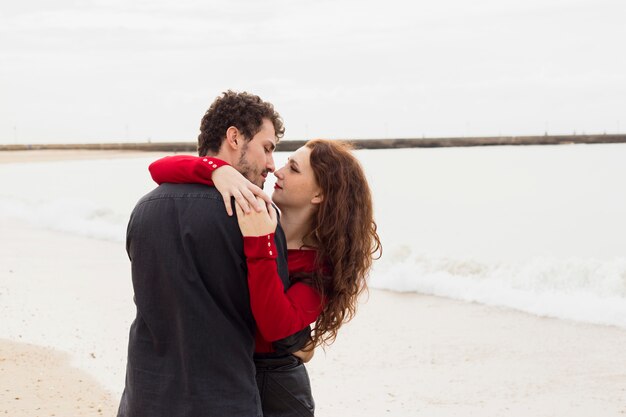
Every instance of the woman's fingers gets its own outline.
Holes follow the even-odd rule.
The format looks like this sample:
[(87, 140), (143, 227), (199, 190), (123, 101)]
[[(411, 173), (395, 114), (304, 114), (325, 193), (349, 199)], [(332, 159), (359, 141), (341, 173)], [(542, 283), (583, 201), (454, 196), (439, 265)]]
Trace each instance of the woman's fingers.
[(256, 203), (262, 205), (261, 213), (251, 209), (249, 213), (244, 213), (244, 208), (239, 204), (237, 199), (235, 203), (239, 226), (243, 236), (264, 236), (275, 232), (277, 215), (275, 209), (272, 207), (268, 208), (264, 203), (264, 200), (258, 197)]
[(233, 214), (231, 206), (231, 197), (234, 197), (236, 202), (240, 204), (241, 207), (246, 214), (250, 213), (252, 207), (259, 212), (260, 210), (256, 201), (256, 195), (262, 195), (265, 200), (270, 198), (265, 196), (260, 188), (254, 185), (233, 167), (227, 165), (218, 168), (212, 174), (212, 179), (217, 189), (222, 194), (227, 212), (230, 217)]
[(222, 195), (225, 206), (228, 216), (232, 216), (233, 214), (231, 204), (231, 198), (230, 194), (226, 193), (222, 193), (221, 195)]
[(231, 197), (234, 197), (237, 204), (245, 214), (250, 214), (253, 207), (258, 212), (269, 211), (269, 208), (272, 206), (270, 197), (266, 194), (258, 187), (250, 183), (249, 188), (242, 187), (238, 189), (237, 188), (225, 191), (221, 194), (224, 202), (227, 213), (231, 217), (233, 214), (231, 202)]
[(232, 193), (236, 201), (241, 207), (246, 214), (249, 214), (251, 210), (250, 211), (250, 206), (248, 202), (244, 196), (240, 191), (236, 190)]
[(271, 214), (270, 210), (271, 204), (267, 204), (261, 196), (257, 196), (256, 199), (256, 204), (260, 206), (260, 210), (259, 211), (264, 218), (272, 220), (271, 219)]
[(297, 357), (301, 359), (304, 363), (308, 362), (313, 358), (314, 354), (314, 350), (312, 349), (310, 350), (300, 350), (293, 353), (292, 354)]
[(242, 219), (244, 215), (243, 210), (240, 205), (236, 202), (235, 203), (235, 207), (238, 219)]
[[(271, 204), (271, 199), (261, 188), (250, 182), (248, 182), (248, 188), (251, 193), (252, 193), (256, 196), (261, 198), (266, 203)], [(258, 204), (257, 211), (261, 212), (263, 205), (261, 202)]]
[(260, 212), (262, 207), (260, 207), (257, 201), (257, 198), (253, 192), (253, 191), (247, 188), (243, 188), (242, 187), (241, 192), (244, 196), (251, 207), (252, 207), (258, 212)]

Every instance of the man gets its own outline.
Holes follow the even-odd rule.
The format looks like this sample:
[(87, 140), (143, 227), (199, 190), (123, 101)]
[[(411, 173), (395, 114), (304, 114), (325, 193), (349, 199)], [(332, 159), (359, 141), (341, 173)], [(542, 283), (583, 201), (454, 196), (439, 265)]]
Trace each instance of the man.
[[(236, 218), (225, 211), (223, 198), (215, 188), (197, 184), (162, 184), (139, 201), (132, 213), (127, 232), (127, 251), (130, 257), (137, 315), (130, 328), (126, 382), (117, 417), (146, 416), (150, 417), (205, 416), (253, 417), (262, 415), (253, 360), (255, 324), (249, 305), (246, 262), (243, 252), (243, 242)], [(212, 156), (229, 163), (256, 185), (262, 187), (268, 173), (274, 171), (273, 151), (284, 132), (282, 121), (272, 105), (251, 94), (228, 91), (216, 99), (203, 117), (198, 142), (199, 154), (213, 165)], [(280, 227), (276, 233), (279, 273), (287, 285), (284, 235)], [(296, 350), (306, 342), (306, 335), (285, 340), (282, 348)]]

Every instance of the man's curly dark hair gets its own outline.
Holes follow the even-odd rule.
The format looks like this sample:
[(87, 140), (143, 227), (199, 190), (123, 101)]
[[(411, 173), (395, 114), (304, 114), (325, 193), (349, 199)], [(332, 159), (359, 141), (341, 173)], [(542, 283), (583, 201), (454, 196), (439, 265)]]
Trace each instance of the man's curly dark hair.
[(209, 152), (217, 154), (226, 136), (226, 132), (229, 127), (234, 126), (243, 134), (246, 141), (250, 141), (260, 130), (264, 119), (269, 119), (273, 123), (277, 140), (284, 136), (284, 128), (282, 118), (274, 109), (273, 104), (262, 101), (260, 97), (246, 92), (239, 93), (229, 90), (216, 98), (202, 119), (200, 129), (201, 133), (198, 137), (198, 152), (200, 156), (206, 156)]

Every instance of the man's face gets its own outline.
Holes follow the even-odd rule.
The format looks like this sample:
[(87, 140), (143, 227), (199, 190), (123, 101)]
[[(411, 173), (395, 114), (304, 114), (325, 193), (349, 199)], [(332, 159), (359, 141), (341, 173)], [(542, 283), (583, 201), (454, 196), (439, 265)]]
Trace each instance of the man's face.
[(274, 171), (275, 167), (273, 157), (273, 153), (276, 147), (276, 136), (274, 127), (272, 123), (269, 119), (264, 119), (260, 130), (250, 141), (246, 141), (242, 147), (240, 157), (235, 168), (254, 184), (262, 188), (264, 184), (267, 174)]

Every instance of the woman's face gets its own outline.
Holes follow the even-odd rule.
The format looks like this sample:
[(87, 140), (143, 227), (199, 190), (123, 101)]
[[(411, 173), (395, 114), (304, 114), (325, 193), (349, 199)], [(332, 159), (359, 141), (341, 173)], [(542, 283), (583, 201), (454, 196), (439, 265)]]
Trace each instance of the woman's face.
[(277, 178), (272, 198), (275, 204), (283, 211), (290, 208), (295, 209), (300, 209), (318, 204), (321, 200), (321, 191), (315, 179), (314, 173), (310, 163), (311, 148), (304, 146), (294, 152), (289, 158), (285, 165), (274, 173)]

